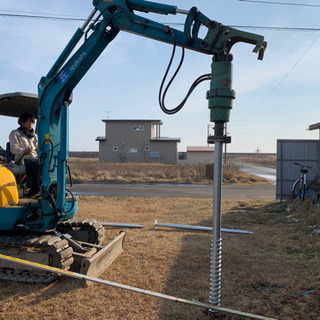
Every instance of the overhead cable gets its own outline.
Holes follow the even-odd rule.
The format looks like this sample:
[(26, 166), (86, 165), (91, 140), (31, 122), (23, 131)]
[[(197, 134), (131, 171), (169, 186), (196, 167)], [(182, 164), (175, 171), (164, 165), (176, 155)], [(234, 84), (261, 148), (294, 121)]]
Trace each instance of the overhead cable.
[[(63, 21), (68, 22), (75, 21), (79, 21), (81, 22), (86, 21), (86, 18), (77, 17), (59, 16), (44, 15), (32, 14), (27, 14), (5, 13), (0, 13), (0, 17), (9, 18), (16, 18), (33, 19), (44, 20)], [(262, 26), (240, 25), (230, 25), (230, 27), (248, 29), (259, 29), (276, 31), (305, 32), (309, 32), (320, 31), (320, 28), (298, 27), (293, 27), (271, 26)], [(180, 26), (184, 26), (184, 23), (161, 22), (162, 24), (166, 24)], [(4, 10), (0, 9), (0, 11), (8, 11)], [(243, 1), (245, 0), (238, 0)]]
[(0, 13), (0, 17), (20, 18), (31, 19), (46, 20), (65, 21), (86, 21), (86, 19), (85, 18), (67, 17), (49, 16), (39, 15), (19, 14), (3, 13)]
[(283, 2), (267, 1), (255, 0), (239, 0), (237, 1), (247, 2), (263, 4), (281, 5), (299, 6), (317, 7), (320, 7), (320, 5), (318, 4), (307, 4), (301, 3)]
[(236, 120), (236, 122), (242, 120), (252, 113), (264, 103), (276, 90), (284, 81), (303, 58), (312, 47), (319, 38), (320, 36), (320, 34), (317, 35), (317, 36), (312, 42), (301, 56), (296, 62), (290, 69), (281, 79), (270, 91), (257, 105), (241, 118)]
[(290, 27), (272, 26), (255, 26), (237, 25), (230, 25), (230, 27), (246, 29), (260, 29), (278, 31), (295, 31), (299, 32), (306, 31), (304, 32), (315, 31), (320, 31), (320, 28), (316, 28), (300, 27)]

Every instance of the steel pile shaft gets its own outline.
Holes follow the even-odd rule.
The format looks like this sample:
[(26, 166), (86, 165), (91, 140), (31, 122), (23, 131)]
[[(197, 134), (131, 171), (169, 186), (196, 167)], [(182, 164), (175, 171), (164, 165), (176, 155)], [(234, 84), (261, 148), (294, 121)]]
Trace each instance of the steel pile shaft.
[(214, 176), (213, 199), (213, 207), (212, 230), (212, 243), (211, 262), (210, 277), (211, 281), (210, 286), (210, 293), (209, 302), (220, 307), (221, 289), (221, 250), (222, 246), (221, 231), (221, 203), (222, 181), (222, 142), (216, 140), (215, 144), (214, 165)]
[[(186, 229), (204, 231), (212, 231), (213, 229), (212, 227), (200, 226), (186, 225), (176, 224), (160, 223), (156, 220), (155, 219), (154, 225), (155, 229), (157, 227), (164, 227), (182, 229)], [(253, 234), (253, 232), (242, 230), (237, 229), (233, 229), (221, 228), (222, 233), (223, 232), (232, 233), (249, 234)]]

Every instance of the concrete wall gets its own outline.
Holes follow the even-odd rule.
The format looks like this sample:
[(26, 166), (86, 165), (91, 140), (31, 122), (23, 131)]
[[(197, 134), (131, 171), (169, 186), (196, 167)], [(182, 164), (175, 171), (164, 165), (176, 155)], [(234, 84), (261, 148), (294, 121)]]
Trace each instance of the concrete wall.
[(160, 161), (159, 162), (163, 163), (172, 164), (176, 164), (177, 162), (178, 153), (177, 148), (177, 142), (156, 140), (153, 140), (151, 144), (151, 151), (155, 151), (159, 152), (160, 157)]

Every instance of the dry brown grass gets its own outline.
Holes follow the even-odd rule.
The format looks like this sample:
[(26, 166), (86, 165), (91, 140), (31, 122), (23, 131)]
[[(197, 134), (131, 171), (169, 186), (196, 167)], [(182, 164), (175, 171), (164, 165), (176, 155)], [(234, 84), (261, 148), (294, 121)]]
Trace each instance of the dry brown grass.
[(224, 184), (256, 184), (271, 183), (268, 179), (244, 172), (240, 170), (240, 167), (234, 164), (230, 163), (223, 165), (223, 179), (222, 179)]
[(301, 199), (296, 199), (292, 202), (290, 204), (290, 210), (291, 214), (288, 218), (292, 218), (296, 220), (297, 221), (301, 220), (306, 224), (309, 226), (314, 226), (320, 228), (320, 220), (319, 207), (319, 203), (314, 203), (310, 198), (306, 198), (305, 202), (300, 200)]
[[(110, 163), (98, 161), (98, 159), (71, 158), (68, 163), (71, 169), (74, 183), (159, 183), (196, 184), (209, 184), (213, 181), (207, 178), (212, 176), (206, 173), (206, 164), (180, 164), (174, 165), (154, 163)], [(241, 171), (239, 167), (228, 163), (224, 168), (223, 183), (247, 184), (260, 183), (269, 183), (267, 179), (255, 176)]]
[(259, 166), (267, 167), (272, 168), (276, 168), (276, 155), (253, 154), (249, 155), (234, 155), (230, 154), (232, 155), (227, 155), (227, 160), (230, 162), (234, 161), (238, 162), (242, 162)]
[[(262, 200), (250, 201), (223, 200), (223, 228), (238, 228), (253, 231), (254, 235), (242, 235), (223, 233), (222, 278), (222, 306), (234, 309), (282, 319), (298, 320), (302, 319), (315, 320), (320, 313), (320, 277), (319, 273), (320, 255), (320, 237), (313, 233), (307, 222), (308, 210), (303, 214), (292, 207), (292, 211), (288, 213), (285, 205)], [(212, 199), (86, 197), (80, 198), (78, 217), (92, 217), (104, 222), (119, 222), (145, 224), (145, 229), (127, 229), (125, 251), (101, 277), (109, 280), (190, 299), (195, 299), (204, 302), (208, 301), (211, 233), (182, 230), (163, 229), (153, 230), (153, 223), (156, 218), (161, 222), (210, 226), (212, 217)], [(178, 319), (189, 320), (210, 319), (201, 309), (96, 284), (84, 289), (75, 279), (61, 279), (49, 286), (0, 283), (0, 319), (11, 320), (49, 319), (110, 320), (127, 319), (174, 320)], [(217, 319), (240, 319), (239, 317), (218, 314)], [(114, 237), (120, 230), (108, 229), (109, 238)], [(302, 294), (311, 289), (319, 290), (308, 294)], [(300, 214), (298, 221), (287, 216), (295, 216)]]

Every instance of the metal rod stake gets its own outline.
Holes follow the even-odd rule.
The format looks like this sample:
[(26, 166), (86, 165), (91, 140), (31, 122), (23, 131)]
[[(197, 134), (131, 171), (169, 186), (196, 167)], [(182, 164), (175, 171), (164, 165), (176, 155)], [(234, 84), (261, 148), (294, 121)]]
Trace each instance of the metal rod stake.
[[(154, 228), (160, 227), (164, 227), (182, 229), (186, 229), (204, 231), (213, 231), (213, 228), (211, 227), (202, 226), (186, 225), (177, 224), (159, 223), (156, 219), (154, 223)], [(222, 233), (223, 232), (232, 233), (249, 234), (253, 234), (253, 232), (242, 230), (237, 229), (233, 229), (221, 228)]]
[(102, 222), (101, 225), (104, 226), (114, 227), (125, 228), (145, 228), (145, 226), (143, 225), (134, 224), (120, 223), (112, 223)]
[(212, 234), (212, 250), (211, 254), (210, 285), (210, 293), (209, 302), (215, 305), (220, 306), (221, 290), (221, 249), (222, 245), (221, 232), (221, 200), (222, 178), (222, 149), (223, 143), (219, 141), (215, 142), (214, 165), (214, 173), (213, 196), (213, 205)]

